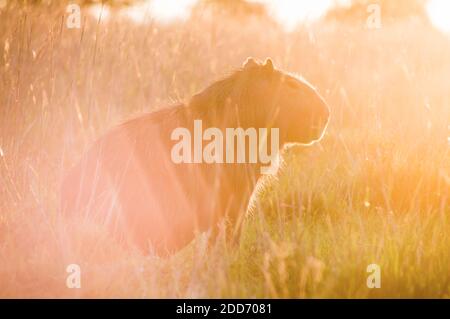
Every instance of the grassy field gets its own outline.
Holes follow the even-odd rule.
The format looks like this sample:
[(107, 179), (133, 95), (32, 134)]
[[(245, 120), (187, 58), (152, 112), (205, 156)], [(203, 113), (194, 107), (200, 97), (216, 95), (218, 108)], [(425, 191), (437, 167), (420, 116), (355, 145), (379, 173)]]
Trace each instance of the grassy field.
[[(362, 23), (350, 26), (327, 22), (300, 28), (290, 34), (263, 19), (249, 18), (244, 21), (205, 14), (172, 25), (140, 24), (112, 15), (100, 22), (83, 12), (82, 29), (67, 29), (62, 10), (24, 6), (0, 10), (0, 297), (259, 297), (330, 298), (425, 297), (450, 298), (450, 39), (428, 26), (412, 21), (399, 21), (377, 30), (367, 30)], [(240, 247), (229, 247), (224, 239), (208, 249), (203, 235), (180, 253), (168, 258), (142, 255), (119, 246), (101, 226), (86, 221), (71, 225), (58, 217), (59, 187), (64, 171), (78, 159), (85, 147), (104, 131), (125, 118), (187, 99), (213, 81), (237, 68), (249, 56), (272, 57), (278, 67), (301, 74), (317, 87), (332, 108), (332, 121), (323, 141), (309, 148), (295, 147), (285, 153), (285, 164), (278, 177), (265, 183), (255, 200), (253, 214), (247, 219)], [(81, 265), (82, 289), (68, 289), (66, 266), (73, 263)], [(379, 264), (381, 271), (381, 289), (369, 289), (366, 284), (368, 264)]]

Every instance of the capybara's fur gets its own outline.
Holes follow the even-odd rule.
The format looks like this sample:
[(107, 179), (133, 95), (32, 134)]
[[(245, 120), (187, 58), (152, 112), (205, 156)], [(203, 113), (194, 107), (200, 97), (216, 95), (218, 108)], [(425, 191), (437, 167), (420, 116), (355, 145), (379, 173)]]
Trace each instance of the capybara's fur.
[(280, 146), (287, 142), (307, 144), (320, 139), (329, 120), (329, 108), (313, 87), (299, 78), (274, 68), (271, 60), (261, 63), (249, 58), (243, 67), (228, 77), (213, 84), (192, 98), (187, 105), (181, 105), (146, 114), (119, 125), (97, 140), (65, 177), (62, 188), (62, 209), (65, 214), (106, 222), (145, 252), (164, 254), (176, 251), (188, 244), (196, 234), (216, 227), (226, 216), (232, 226), (245, 212), (260, 173), (260, 163), (248, 164), (174, 163), (171, 158), (171, 150), (176, 141), (171, 140), (172, 131), (179, 127), (188, 128), (192, 133), (194, 120), (202, 120), (203, 128), (216, 127), (224, 132), (226, 128), (279, 128)]

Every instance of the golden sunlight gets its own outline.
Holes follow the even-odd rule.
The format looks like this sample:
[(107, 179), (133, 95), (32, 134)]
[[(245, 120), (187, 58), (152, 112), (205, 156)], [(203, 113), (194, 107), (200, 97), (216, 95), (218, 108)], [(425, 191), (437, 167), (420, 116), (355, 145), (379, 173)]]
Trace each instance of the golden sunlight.
[[(0, 0), (0, 302), (4, 299), (64, 299), (123, 298), (154, 299), (179, 299), (182, 310), (166, 303), (168, 315), (215, 316), (207, 301), (192, 311), (193, 298), (217, 300), (252, 299), (252, 307), (219, 309), (229, 314), (273, 315), (266, 307), (275, 299), (450, 299), (450, 4), (450, 0), (33, 0)], [(274, 317), (282, 309), (273, 305)]]

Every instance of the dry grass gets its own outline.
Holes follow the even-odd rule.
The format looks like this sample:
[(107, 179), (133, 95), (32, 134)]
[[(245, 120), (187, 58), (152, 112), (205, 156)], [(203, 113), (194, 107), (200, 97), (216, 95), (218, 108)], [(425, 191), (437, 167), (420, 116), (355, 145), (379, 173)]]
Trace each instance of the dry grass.
[[(65, 28), (60, 10), (25, 6), (0, 13), (0, 297), (387, 297), (450, 297), (450, 59), (450, 40), (427, 26), (405, 21), (376, 30), (327, 23), (299, 29), (291, 34), (257, 19), (249, 19), (246, 23), (204, 16), (170, 26), (140, 25), (115, 17), (99, 22), (86, 16), (82, 30)], [(281, 172), (277, 183), (270, 183), (260, 195), (253, 217), (248, 221), (240, 247), (232, 249), (222, 240), (208, 250), (202, 238), (171, 258), (146, 257), (117, 245), (100, 226), (87, 223), (71, 226), (58, 218), (59, 187), (62, 175), (94, 138), (122, 119), (145, 110), (152, 110), (189, 97), (215, 79), (239, 66), (247, 56), (272, 57), (280, 67), (300, 73), (317, 87), (332, 107), (333, 117), (330, 129), (321, 143), (308, 149), (293, 149), (286, 154), (286, 168)], [(82, 289), (66, 289), (66, 265), (78, 263), (82, 270)], [(372, 263), (380, 264), (382, 273), (382, 289), (368, 289), (366, 267)]]

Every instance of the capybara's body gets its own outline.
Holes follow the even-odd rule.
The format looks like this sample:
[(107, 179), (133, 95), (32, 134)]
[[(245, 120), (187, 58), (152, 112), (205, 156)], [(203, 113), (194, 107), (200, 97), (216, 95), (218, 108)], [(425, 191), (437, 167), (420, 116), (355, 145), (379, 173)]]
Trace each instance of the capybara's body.
[(173, 147), (177, 142), (170, 137), (176, 128), (185, 128), (194, 133), (194, 120), (201, 120), (204, 128), (215, 127), (225, 132), (225, 128), (279, 128), (281, 145), (288, 142), (309, 143), (320, 138), (328, 122), (329, 112), (327, 106), (313, 88), (302, 81), (273, 68), (271, 60), (262, 65), (250, 59), (243, 68), (224, 80), (215, 83), (204, 91), (193, 97), (187, 105), (182, 105), (143, 115), (119, 125), (97, 140), (68, 173), (62, 186), (62, 210), (67, 215), (91, 218), (108, 224), (146, 252), (152, 251), (159, 254), (174, 252), (188, 244), (196, 234), (216, 227), (226, 216), (232, 225), (237, 222), (245, 211), (260, 173), (261, 163), (176, 163), (171, 156)]
[[(82, 214), (99, 221), (111, 223), (120, 233), (124, 229), (135, 242), (143, 249), (153, 248), (158, 253), (170, 252), (189, 243), (196, 232), (205, 231), (227, 214), (243, 211), (248, 203), (245, 195), (251, 192), (256, 176), (250, 167), (236, 169), (238, 164), (174, 164), (171, 158), (171, 149), (174, 142), (170, 140), (171, 132), (178, 127), (192, 128), (194, 122), (183, 114), (177, 115), (172, 113), (185, 112), (185, 107), (180, 106), (176, 108), (148, 114), (120, 125), (98, 140), (66, 178), (64, 184), (64, 210), (76, 208), (76, 214)], [(174, 121), (173, 116), (181, 117)]]

